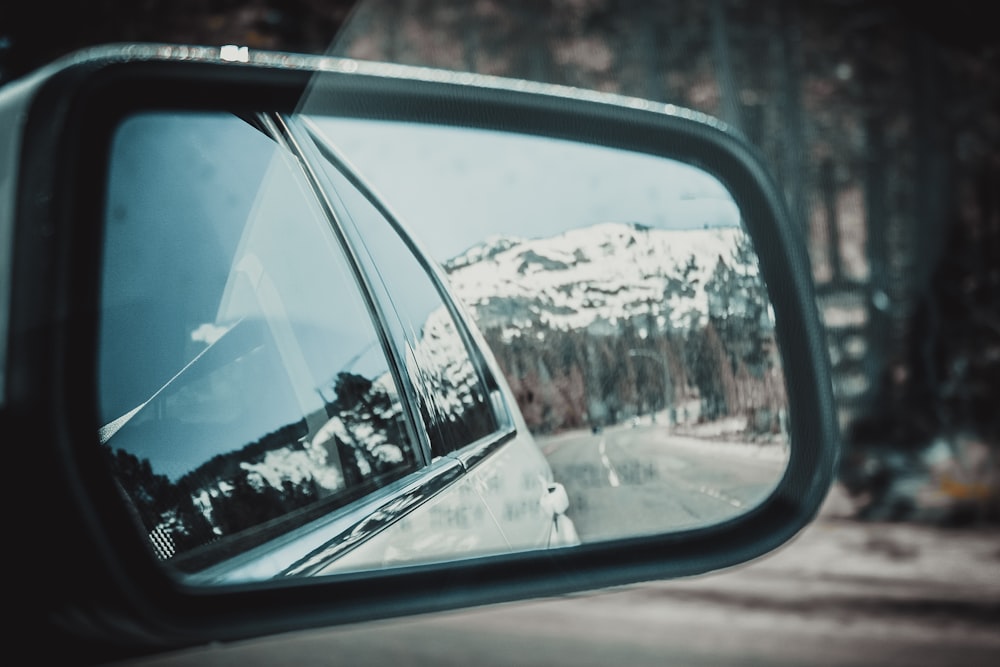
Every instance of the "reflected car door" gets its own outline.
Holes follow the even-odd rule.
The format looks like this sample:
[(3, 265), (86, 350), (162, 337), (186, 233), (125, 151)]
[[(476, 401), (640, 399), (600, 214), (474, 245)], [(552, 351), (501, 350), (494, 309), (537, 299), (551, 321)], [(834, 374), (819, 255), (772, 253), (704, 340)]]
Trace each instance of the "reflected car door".
[(576, 543), (576, 535), (555, 490), (550, 467), (521, 420), (499, 368), (466, 314), (448, 292), (444, 277), (390, 213), (386, 205), (374, 193), (370, 199), (362, 175), (352, 171), (342, 172), (333, 163), (343, 164), (343, 158), (330, 150), (321, 158), (328, 187), (348, 231), (363, 248), (361, 262), (373, 276), (372, 292), (386, 298), (386, 309), (398, 319), (399, 350), (429, 434), (432, 458), (446, 456), (458, 459), (469, 472), (473, 487), (486, 510), (485, 517), (474, 516), (469, 524), (469, 507), (446, 511), (456, 529), (464, 530), (465, 539), (485, 528), (478, 523), (487, 517), (501, 528), (507, 549), (521, 550)]

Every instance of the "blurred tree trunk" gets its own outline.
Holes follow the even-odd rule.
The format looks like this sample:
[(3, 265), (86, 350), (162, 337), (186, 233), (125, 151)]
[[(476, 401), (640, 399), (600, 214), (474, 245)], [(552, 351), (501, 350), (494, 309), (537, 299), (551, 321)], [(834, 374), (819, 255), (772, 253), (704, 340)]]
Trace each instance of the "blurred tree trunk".
[(837, 206), (837, 188), (835, 180), (834, 165), (831, 158), (825, 158), (820, 165), (820, 194), (825, 214), (824, 218), (827, 234), (826, 248), (830, 270), (830, 283), (835, 286), (843, 283), (843, 270), (841, 258), (841, 244)]
[(868, 302), (867, 343), (870, 351), (867, 357), (867, 373), (871, 388), (881, 387), (888, 389), (889, 378), (885, 376), (887, 365), (890, 296), (889, 298), (888, 215), (886, 198), (887, 162), (882, 118), (869, 110), (864, 121), (865, 152), (864, 171), (865, 218), (867, 222), (867, 254), (870, 270), (870, 274), (867, 288)]
[(771, 67), (777, 79), (778, 117), (776, 128), (781, 127), (776, 133), (781, 146), (781, 161), (778, 176), (784, 189), (786, 200), (793, 218), (804, 230), (808, 230), (809, 218), (806, 203), (806, 174), (804, 157), (807, 151), (802, 117), (800, 95), (801, 78), (799, 68), (799, 56), (795, 47), (798, 32), (790, 0), (776, 0), (775, 5), (776, 32), (777, 38), (771, 40)]
[(627, 21), (619, 25), (619, 59), (618, 68), (622, 80), (628, 82), (622, 92), (658, 101), (675, 102), (680, 101), (668, 91), (665, 78), (676, 44), (680, 39), (676, 25), (677, 2), (663, 2), (652, 10), (649, 3), (642, 0), (627, 0), (621, 4), (622, 17), (641, 17), (641, 21)]
[(952, 200), (952, 153), (950, 146), (952, 142), (942, 110), (943, 89), (940, 57), (935, 48), (924, 37), (910, 33), (907, 37), (906, 47), (911, 79), (908, 85), (912, 91), (911, 105), (914, 125), (914, 189), (912, 202), (913, 222), (918, 233), (913, 235), (914, 272), (911, 276), (911, 288), (921, 293), (926, 287), (942, 252), (948, 205)]
[(913, 250), (914, 260), (910, 278), (912, 292), (922, 301), (914, 307), (915, 313), (909, 334), (913, 375), (911, 379), (911, 407), (934, 419), (940, 427), (952, 421), (939, 401), (941, 377), (933, 354), (941, 335), (940, 311), (930, 298), (925, 297), (945, 247), (948, 206), (954, 201), (953, 182), (953, 156), (951, 145), (954, 139), (950, 134), (941, 104), (943, 91), (940, 55), (925, 37), (909, 33), (906, 44), (908, 60), (910, 64), (912, 99), (911, 103), (914, 122), (915, 150), (912, 209), (914, 233)]
[(720, 98), (721, 115), (722, 119), (740, 133), (744, 133), (744, 124), (740, 107), (739, 90), (736, 85), (730, 55), (729, 43), (730, 39), (726, 16), (725, 0), (711, 0), (710, 10), (712, 55), (715, 62)]

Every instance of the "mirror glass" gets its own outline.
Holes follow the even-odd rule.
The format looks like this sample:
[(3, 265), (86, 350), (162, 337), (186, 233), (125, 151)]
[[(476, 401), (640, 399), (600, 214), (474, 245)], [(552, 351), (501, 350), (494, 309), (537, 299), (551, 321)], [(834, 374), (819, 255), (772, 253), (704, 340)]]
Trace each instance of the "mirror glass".
[(696, 167), (656, 156), (543, 137), (436, 125), (313, 116), (291, 118), (149, 112), (126, 119), (113, 138), (106, 196), (98, 386), (100, 438), (123, 498), (156, 558), (189, 583), (219, 584), (397, 566), (691, 529), (729, 520), (762, 502), (779, 482), (788, 461), (786, 397), (770, 304), (738, 206), (721, 182)]

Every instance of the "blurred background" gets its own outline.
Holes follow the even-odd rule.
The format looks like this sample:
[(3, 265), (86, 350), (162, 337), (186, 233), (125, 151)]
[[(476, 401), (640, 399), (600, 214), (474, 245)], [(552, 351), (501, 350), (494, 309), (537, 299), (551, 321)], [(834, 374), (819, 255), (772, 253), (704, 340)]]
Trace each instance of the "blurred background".
[(92, 3), (8, 3), (0, 12), (0, 81), (12, 79), (73, 49), (110, 41), (160, 41), (217, 45), (235, 43), (260, 48), (319, 53), (516, 77), (631, 95), (693, 108), (722, 118), (762, 151), (806, 237), (829, 344), (845, 449), (839, 478), (859, 518), (927, 521), (946, 525), (1000, 521), (1000, 413), (997, 409), (1000, 358), (1000, 47), (977, 2), (949, 2), (946, 8), (899, 2), (752, 0), (678, 0), (654, 4), (637, 0), (359, 0), (249, 0), (103, 0)]
[[(635, 0), (247, 0), (103, 0), (65, 5), (39, 0), (0, 8), (0, 82), (8, 81), (77, 47), (116, 41), (163, 41), (217, 45), (235, 43), (261, 48), (336, 55), (515, 77), (619, 93), (688, 107), (720, 117), (757, 146), (783, 189), (789, 209), (807, 241), (821, 314), (826, 326), (844, 447), (839, 479), (824, 517), (875, 527), (864, 533), (841, 532), (833, 549), (834, 534), (819, 527), (786, 553), (798, 569), (810, 558), (809, 580), (850, 554), (870, 554), (850, 576), (910, 572), (913, 581), (938, 578), (959, 592), (928, 612), (931, 622), (960, 617), (987, 628), (1000, 620), (1000, 225), (1000, 42), (988, 17), (988, 4), (962, 0), (934, 4), (851, 0), (679, 0), (652, 3)], [(934, 528), (935, 533), (884, 532), (887, 524)], [(943, 594), (921, 592), (923, 603)]]

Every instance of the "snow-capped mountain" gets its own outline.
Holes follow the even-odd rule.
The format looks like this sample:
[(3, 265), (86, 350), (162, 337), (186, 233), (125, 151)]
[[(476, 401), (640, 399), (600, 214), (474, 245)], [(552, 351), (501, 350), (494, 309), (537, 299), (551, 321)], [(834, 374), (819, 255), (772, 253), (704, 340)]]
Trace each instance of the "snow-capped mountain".
[(652, 314), (661, 328), (688, 329), (705, 321), (709, 310), (709, 296), (705, 289), (721, 261), (741, 276), (757, 276), (757, 268), (752, 253), (739, 253), (739, 246), (749, 241), (740, 228), (717, 228), (690, 230), (664, 230), (626, 223), (605, 223), (542, 239), (493, 237), (444, 263), (455, 294), (467, 304), (482, 329), (500, 327), (509, 338), (536, 324), (556, 329), (587, 329), (595, 333), (613, 330), (619, 320)]

